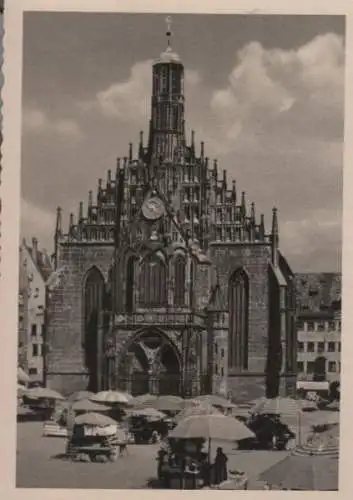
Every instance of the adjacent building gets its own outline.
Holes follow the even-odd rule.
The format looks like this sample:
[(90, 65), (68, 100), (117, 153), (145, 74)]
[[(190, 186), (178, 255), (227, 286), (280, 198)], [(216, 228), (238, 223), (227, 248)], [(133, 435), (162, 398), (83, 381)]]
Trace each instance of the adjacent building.
[(298, 380), (315, 381), (339, 382), (341, 369), (341, 275), (337, 273), (312, 273), (310, 274), (300, 274), (296, 275), (298, 313), (297, 318), (297, 333), (298, 337), (297, 350), (297, 360)]
[(124, 157), (118, 159), (115, 173), (109, 169), (105, 180), (99, 178), (95, 194), (90, 190), (86, 207), (79, 201), (77, 217), (71, 213), (68, 230), (62, 226), (62, 210), (58, 207), (55, 234), (55, 276), (49, 288), (47, 377), (48, 385), (65, 393), (87, 388), (94, 391), (106, 388), (120, 388), (136, 394), (148, 392), (196, 395), (201, 392), (230, 393), (240, 398), (293, 393), (296, 381), (296, 349), (294, 276), (289, 265), (279, 249), (278, 213), (275, 207), (266, 225), (264, 215), (257, 213), (255, 203), (249, 203), (245, 192), (239, 192), (235, 181), (228, 179), (226, 170), (220, 171), (217, 161), (208, 159), (204, 142), (197, 146), (194, 131), (186, 135), (184, 79), (184, 66), (180, 57), (171, 49), (169, 31), (167, 47), (151, 66), (152, 89), (149, 134), (145, 143), (142, 131), (137, 148), (130, 144)]
[(52, 271), (50, 259), (45, 250), (39, 250), (37, 238), (33, 238), (31, 247), (24, 239), (20, 247), (20, 283), (19, 306), (19, 341), (20, 357), (25, 360), (20, 364), (25, 364), (28, 373), (33, 381), (43, 382), (43, 368), (45, 329), (46, 287), (46, 282)]

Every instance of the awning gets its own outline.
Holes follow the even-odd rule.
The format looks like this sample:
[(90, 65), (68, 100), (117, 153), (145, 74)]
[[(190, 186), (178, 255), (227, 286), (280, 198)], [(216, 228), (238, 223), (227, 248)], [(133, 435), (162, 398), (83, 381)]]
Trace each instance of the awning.
[(329, 382), (327, 381), (319, 381), (321, 382), (313, 381), (297, 381), (297, 390), (302, 389), (302, 390), (311, 391), (328, 391), (329, 389)]

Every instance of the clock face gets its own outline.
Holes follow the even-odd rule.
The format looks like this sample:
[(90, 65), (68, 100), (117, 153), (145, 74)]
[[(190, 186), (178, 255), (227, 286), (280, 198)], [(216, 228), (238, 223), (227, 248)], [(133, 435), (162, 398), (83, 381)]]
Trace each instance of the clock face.
[(142, 212), (145, 218), (151, 220), (156, 220), (161, 217), (164, 213), (164, 205), (161, 199), (157, 197), (152, 197), (144, 201), (142, 208)]

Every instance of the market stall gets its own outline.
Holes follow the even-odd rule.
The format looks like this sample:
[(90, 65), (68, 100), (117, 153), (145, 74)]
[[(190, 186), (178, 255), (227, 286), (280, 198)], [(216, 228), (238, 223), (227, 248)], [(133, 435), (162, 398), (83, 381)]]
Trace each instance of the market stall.
[(74, 424), (68, 440), (67, 449), (67, 454), (72, 460), (83, 461), (96, 461), (98, 462), (115, 461), (118, 455), (118, 449), (119, 445), (126, 444), (126, 436), (123, 430), (118, 426), (117, 422), (107, 416), (92, 412), (81, 415), (75, 418)]

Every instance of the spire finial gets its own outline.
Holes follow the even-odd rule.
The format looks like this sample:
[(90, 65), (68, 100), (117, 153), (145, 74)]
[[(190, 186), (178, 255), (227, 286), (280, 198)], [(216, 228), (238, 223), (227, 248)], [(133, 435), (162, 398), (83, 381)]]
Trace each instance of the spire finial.
[(171, 46), (171, 39), (172, 33), (171, 29), (172, 25), (172, 20), (171, 16), (167, 16), (165, 20), (167, 27), (166, 33), (167, 39), (168, 48), (172, 47)]

